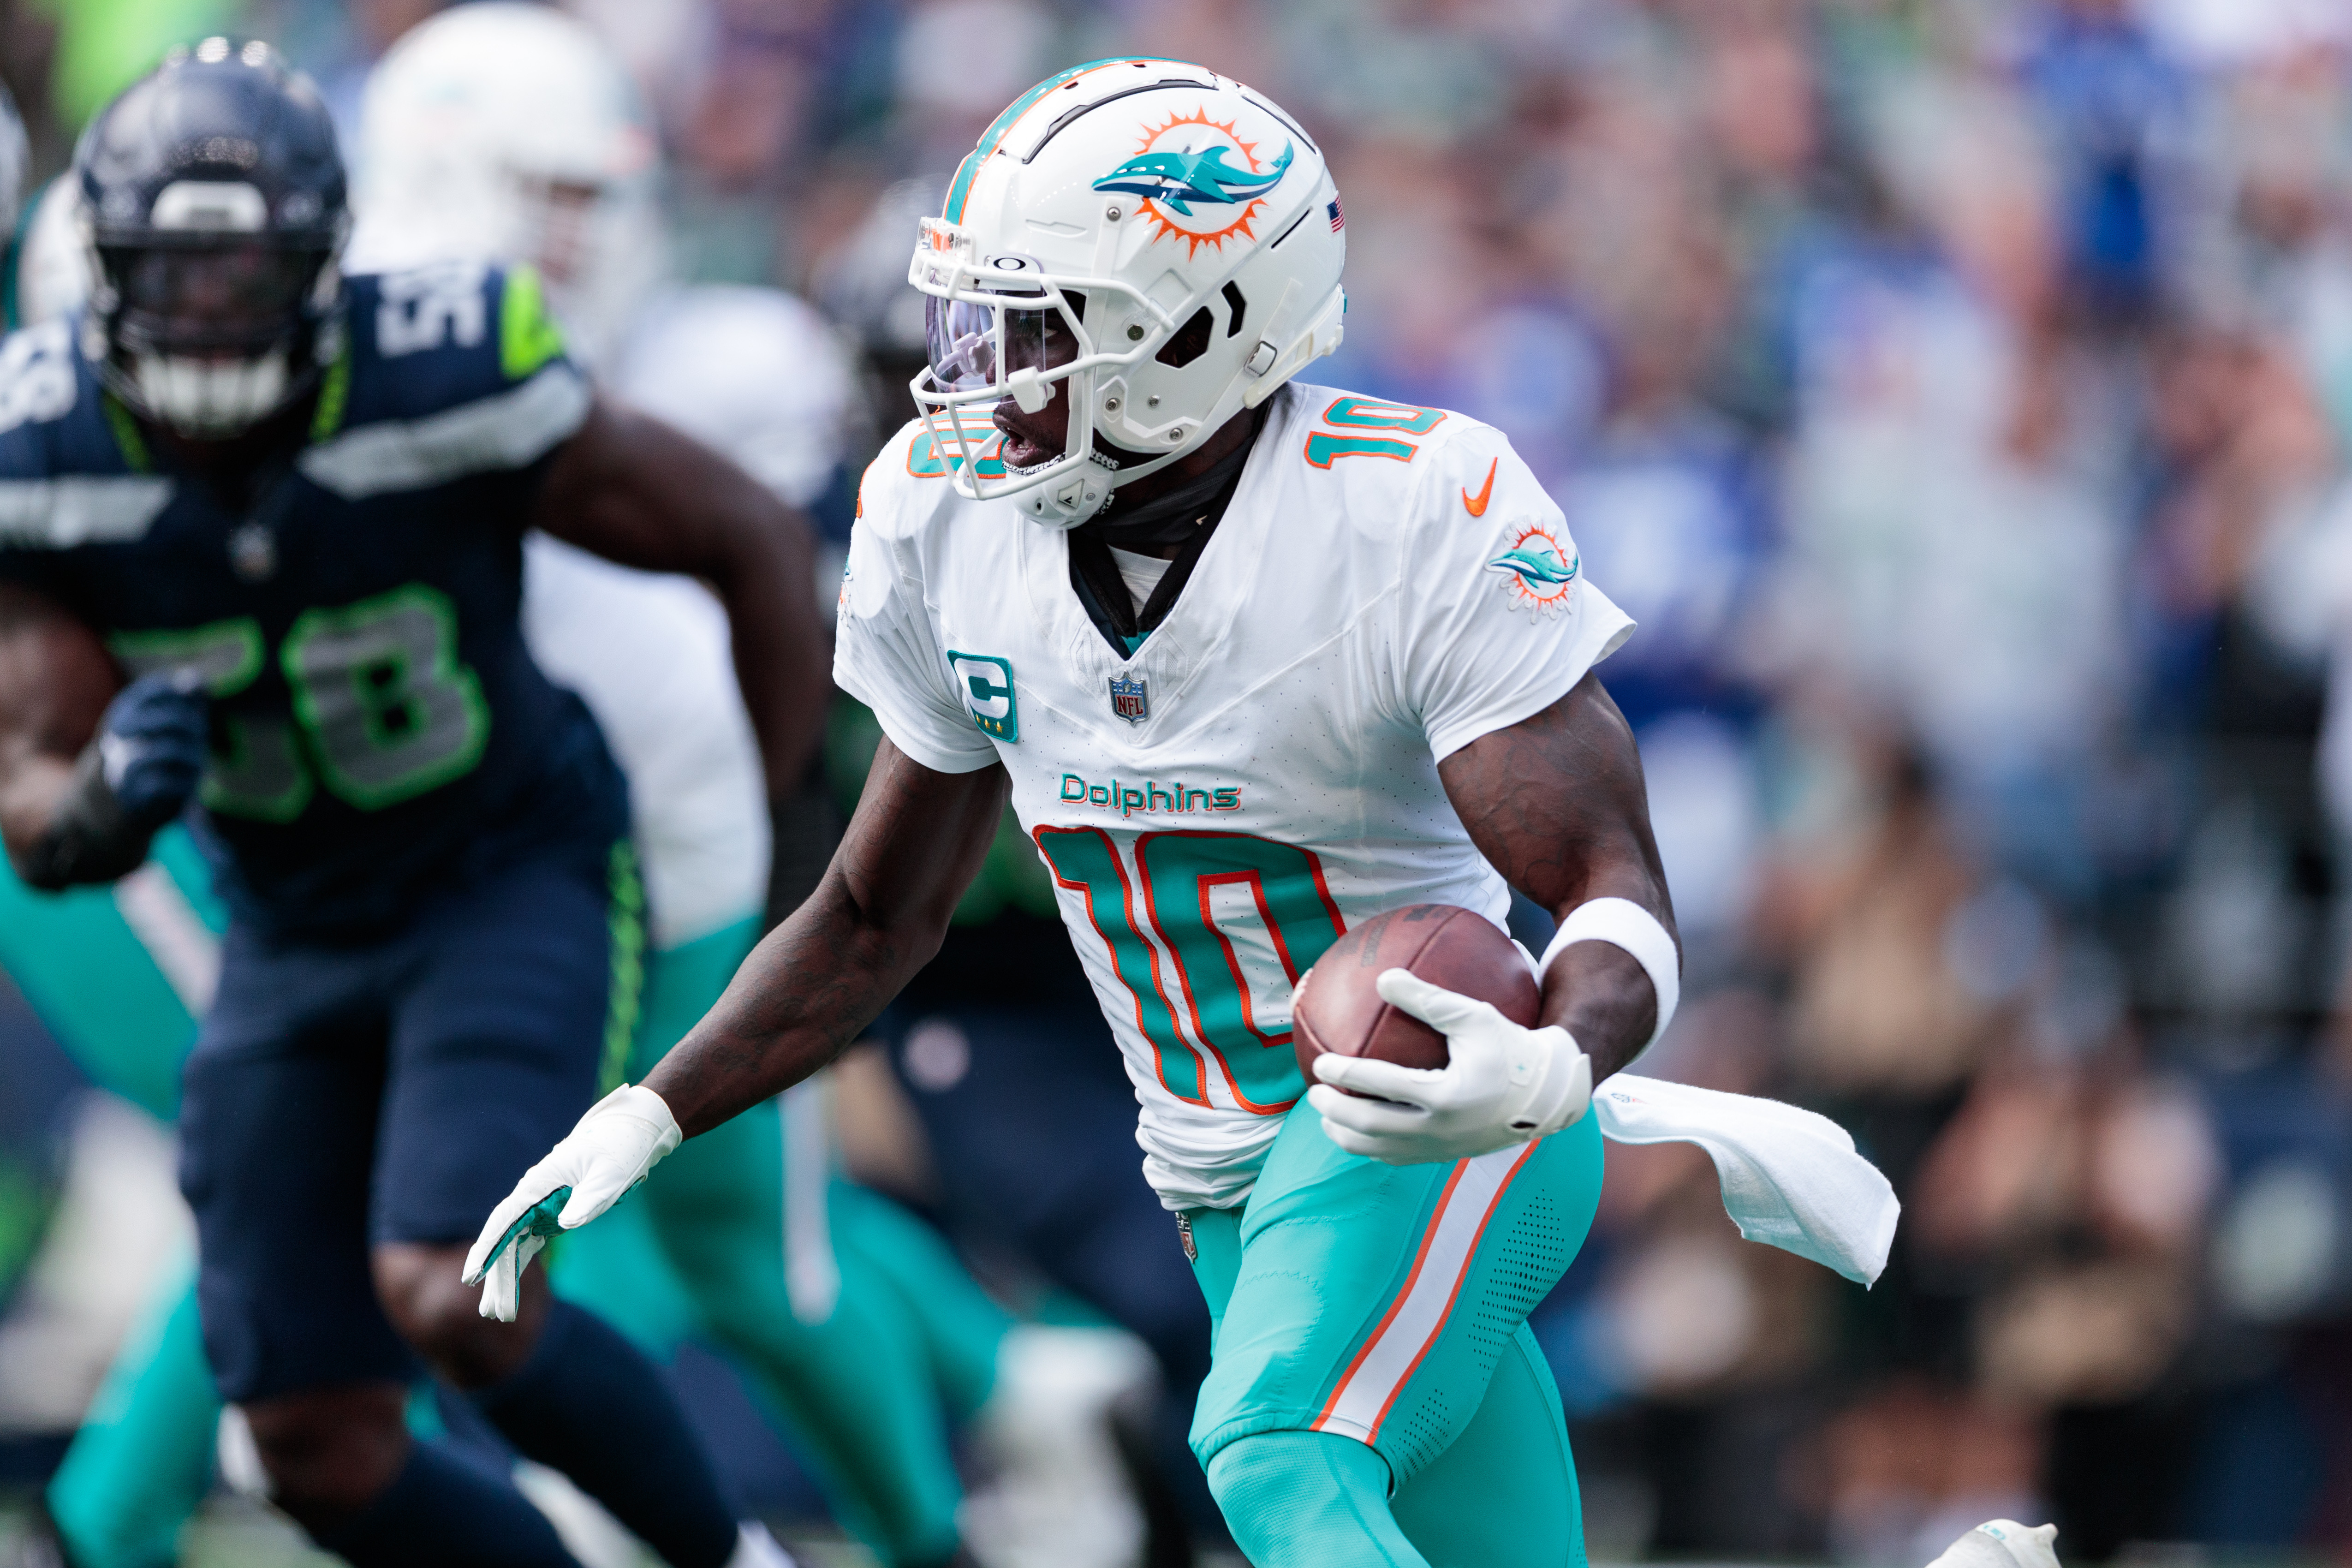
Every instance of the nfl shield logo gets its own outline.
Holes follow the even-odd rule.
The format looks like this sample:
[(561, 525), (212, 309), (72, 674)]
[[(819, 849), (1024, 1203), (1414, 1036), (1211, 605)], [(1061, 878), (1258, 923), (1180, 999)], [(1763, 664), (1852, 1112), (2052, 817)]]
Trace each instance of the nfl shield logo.
[(1139, 723), (1149, 717), (1148, 684), (1140, 679), (1126, 680), (1115, 676), (1108, 679), (1110, 704), (1115, 715), (1131, 724)]

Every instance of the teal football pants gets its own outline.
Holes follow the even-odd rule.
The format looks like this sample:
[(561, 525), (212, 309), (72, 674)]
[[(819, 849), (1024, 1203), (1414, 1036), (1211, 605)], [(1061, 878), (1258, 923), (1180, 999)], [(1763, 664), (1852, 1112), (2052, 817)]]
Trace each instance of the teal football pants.
[(168, 1123), (178, 1116), (181, 1066), (194, 1043), (197, 1013), (209, 1000), (226, 912), (212, 896), (208, 868), (184, 830), (172, 826), (157, 837), (147, 866), (110, 888), (79, 888), (56, 895), (31, 891), (0, 861), (0, 963), (52, 1035), (93, 1081)]
[(1558, 1568), (1583, 1563), (1580, 1502), (1559, 1394), (1525, 1320), (1580, 1249), (1599, 1201), (1603, 1155), (1592, 1117), (1547, 1139), (1469, 1161), (1392, 1166), (1345, 1152), (1331, 1142), (1304, 1100), (1290, 1111), (1243, 1209), (1187, 1211), (1194, 1268), (1213, 1319), (1213, 1363), (1195, 1412), (1192, 1444), (1238, 1546), (1258, 1568), (1315, 1568), (1340, 1563), (1383, 1568)]
[[(960, 1493), (943, 1416), (966, 1417), (986, 1398), (1009, 1318), (981, 1291), (937, 1234), (886, 1200), (834, 1177), (820, 1114), (795, 1117), (794, 1104), (815, 1110), (816, 1101), (786, 1096), (688, 1142), (665, 1160), (658, 1174), (597, 1223), (563, 1237), (551, 1272), (558, 1290), (594, 1308), (658, 1356), (700, 1329), (746, 1368), (822, 1481), (837, 1518), (887, 1563), (934, 1561), (955, 1549)], [(754, 921), (657, 954), (648, 973), (644, 1015), (628, 1077), (642, 1077), (715, 1001), (760, 932)]]
[(47, 1491), (47, 1504), (71, 1561), (80, 1568), (163, 1568), (176, 1562), (179, 1532), (210, 1489), (220, 1407), (203, 1350), (193, 1258), (173, 1269), (127, 1338)]
[[(93, 1081), (167, 1121), (177, 1116), (180, 1066), (194, 1041), (226, 916), (211, 895), (208, 871), (184, 830), (173, 826), (158, 836), (149, 865), (120, 885), (46, 895), (27, 889), (0, 861), (0, 963), (50, 1031)], [(83, 1568), (162, 1568), (176, 1561), (178, 1534), (210, 1487), (219, 1407), (201, 1344), (192, 1258), (172, 1269), (126, 1340), (46, 1494), (48, 1508), (72, 1561)]]

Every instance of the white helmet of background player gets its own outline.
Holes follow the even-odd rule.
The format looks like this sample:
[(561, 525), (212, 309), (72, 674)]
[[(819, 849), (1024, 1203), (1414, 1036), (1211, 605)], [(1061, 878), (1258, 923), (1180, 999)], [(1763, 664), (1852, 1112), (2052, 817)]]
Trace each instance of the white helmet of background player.
[(29, 147), (26, 132), (20, 115), (5, 85), (0, 85), (0, 225), (14, 227), (29, 164)]
[(665, 268), (657, 205), (658, 142), (643, 100), (615, 56), (588, 26), (549, 6), (493, 1), (441, 11), (405, 34), (373, 71), (365, 90), (355, 173), (353, 264), (382, 269), (460, 258), (529, 262), (537, 268), (576, 348), (592, 360), (608, 351)]
[[(988, 129), (951, 184), (940, 217), (922, 221), (908, 280), (929, 297), (930, 363), (911, 388), (940, 450), (953, 458), (956, 489), (973, 500), (1013, 495), (1034, 520), (1072, 528), (1099, 511), (1115, 489), (1186, 455), (1244, 407), (1253, 407), (1341, 339), (1343, 239), (1339, 197), (1318, 146), (1291, 118), (1251, 89), (1197, 66), (1158, 59), (1114, 59), (1076, 67), (1032, 88)], [(1058, 456), (996, 476), (979, 471), (992, 408), (1006, 398), (1033, 414), (1058, 395), (1070, 398), (1066, 448)]]
[(82, 234), (80, 193), (78, 181), (64, 177), (51, 182), (39, 197), (23, 226), (16, 259), (16, 320), (19, 326), (31, 326), (63, 316), (85, 301), (89, 292), (89, 262)]

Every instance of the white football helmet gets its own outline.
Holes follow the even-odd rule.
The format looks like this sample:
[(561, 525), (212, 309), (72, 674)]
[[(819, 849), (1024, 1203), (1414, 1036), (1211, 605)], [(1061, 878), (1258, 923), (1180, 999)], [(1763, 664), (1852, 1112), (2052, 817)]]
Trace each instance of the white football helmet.
[[(1100, 511), (1114, 489), (1178, 459), (1341, 341), (1344, 241), (1339, 199), (1318, 145), (1289, 116), (1247, 87), (1192, 64), (1123, 58), (1075, 67), (1031, 89), (993, 122), (959, 169), (940, 217), (922, 221), (908, 278), (929, 299), (930, 364), (910, 387), (959, 493), (977, 500), (1016, 495), (1031, 518), (1055, 528), (1073, 528)], [(1070, 399), (1066, 450), (1024, 468), (1008, 466), (991, 435), (992, 411), (1006, 398), (1029, 415), (1044, 409), (1057, 389)]]
[(492, 0), (442, 11), (412, 29), (388, 52), (368, 79), (353, 164), (356, 224), (351, 267), (386, 269), (456, 258), (529, 262), (537, 268), (574, 345), (591, 361), (606, 352), (665, 271), (663, 233), (657, 206), (658, 142), (648, 112), (618, 58), (588, 26), (550, 6)]
[(69, 177), (54, 180), (43, 190), (24, 226), (16, 259), (16, 310), (18, 326), (30, 326), (64, 316), (86, 301), (89, 291), (90, 251), (84, 239), (79, 184)]
[(24, 122), (5, 86), (0, 84), (0, 223), (13, 227), (16, 223), (30, 161), (28, 140)]

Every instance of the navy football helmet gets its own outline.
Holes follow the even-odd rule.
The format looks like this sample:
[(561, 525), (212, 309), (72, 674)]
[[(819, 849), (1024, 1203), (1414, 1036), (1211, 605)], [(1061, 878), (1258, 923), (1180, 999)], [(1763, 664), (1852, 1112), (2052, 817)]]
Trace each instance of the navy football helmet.
[(339, 352), (340, 253), (349, 228), (345, 175), (330, 115), (316, 88), (266, 44), (214, 37), (172, 53), (157, 69), (124, 91), (90, 123), (74, 156), (92, 280), (85, 346), (109, 389), (140, 414), (190, 437), (213, 440), (238, 434), (303, 395)]

